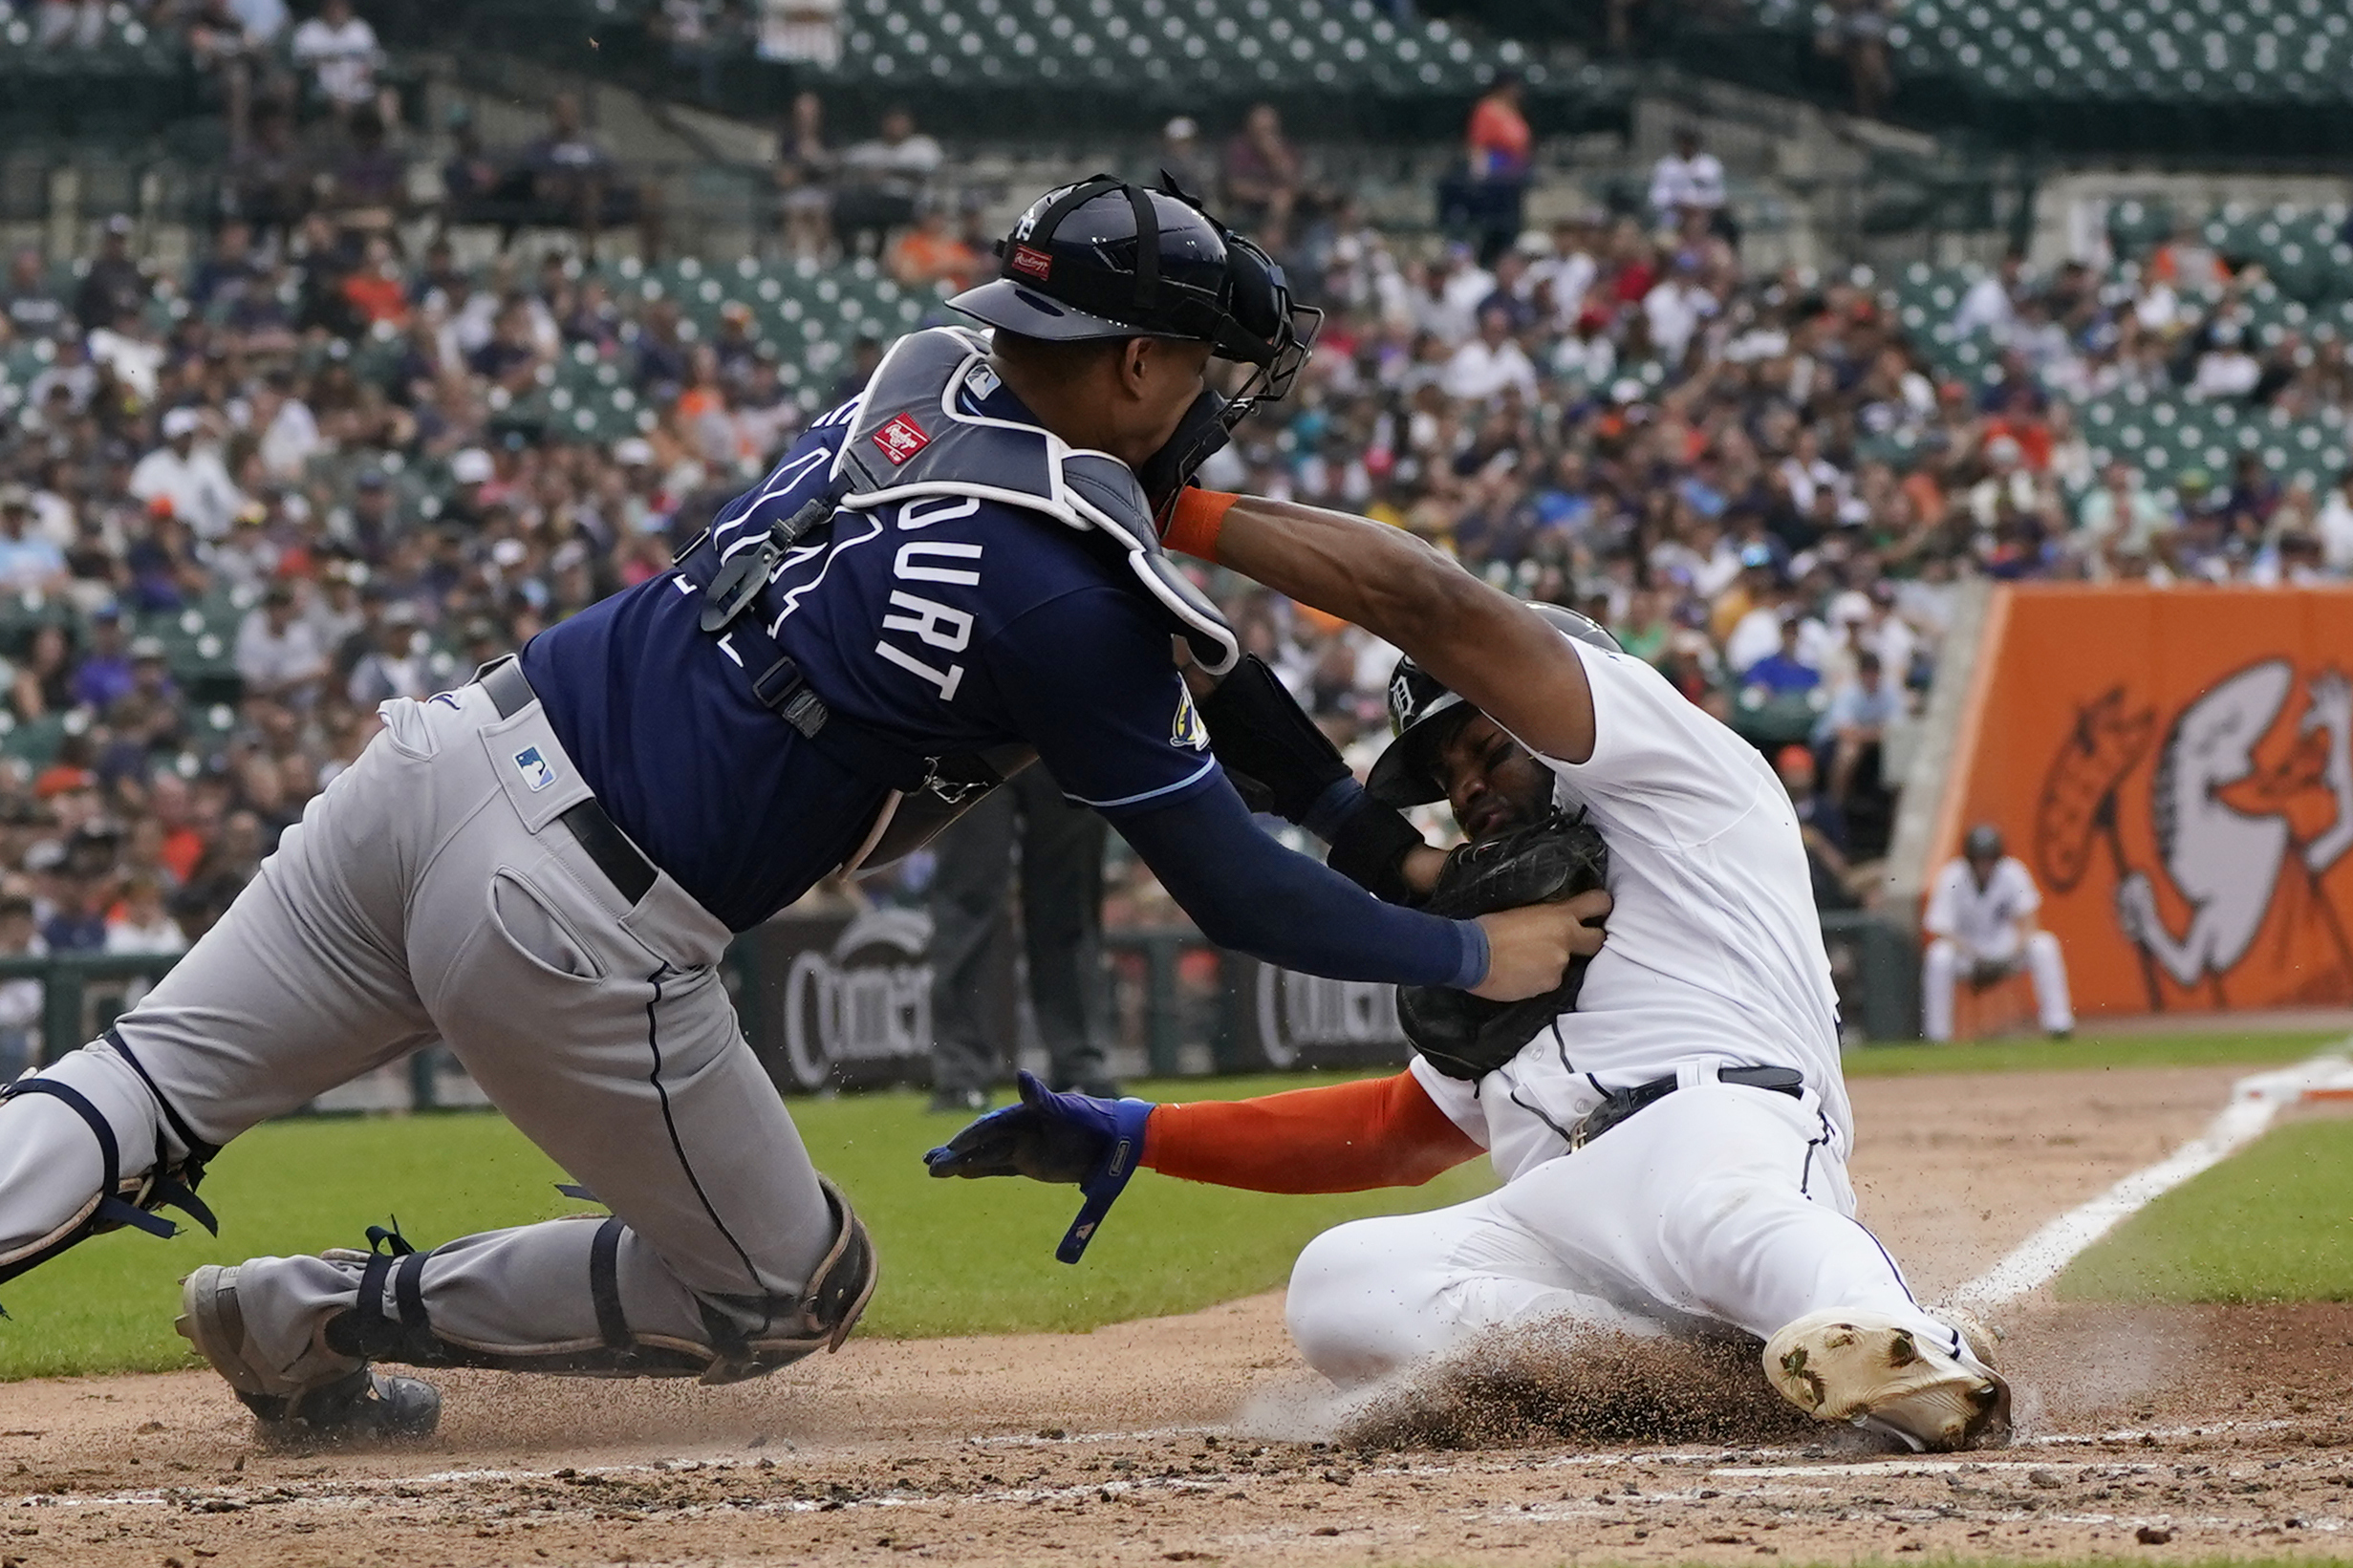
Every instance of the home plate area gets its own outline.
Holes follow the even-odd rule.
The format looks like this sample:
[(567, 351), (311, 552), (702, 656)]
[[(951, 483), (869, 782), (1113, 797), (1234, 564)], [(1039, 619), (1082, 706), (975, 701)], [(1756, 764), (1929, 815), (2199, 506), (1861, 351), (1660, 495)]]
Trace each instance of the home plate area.
[[(1300, 1364), (1284, 1332), (1279, 1294), (1082, 1334), (900, 1341), (864, 1338), (762, 1382), (724, 1388), (448, 1374), (443, 1429), (423, 1449), (267, 1450), (218, 1382), (202, 1373), (24, 1383), (0, 1390), (0, 1555), (10, 1565), (226, 1565), (841, 1562), (915, 1556), (969, 1563), (1735, 1561), (1986, 1557), (2351, 1556), (2353, 1305), (2166, 1306), (2059, 1301), (2039, 1288), (1994, 1309), (2020, 1427), (2011, 1449), (1951, 1456), (1890, 1455), (1859, 1431), (1806, 1424), (1764, 1397), (1749, 1348), (1524, 1335), (1346, 1407)], [(1856, 1080), (1864, 1213), (1931, 1300), (1983, 1278), (2034, 1234), (2205, 1133), (2242, 1075), (2220, 1067)]]

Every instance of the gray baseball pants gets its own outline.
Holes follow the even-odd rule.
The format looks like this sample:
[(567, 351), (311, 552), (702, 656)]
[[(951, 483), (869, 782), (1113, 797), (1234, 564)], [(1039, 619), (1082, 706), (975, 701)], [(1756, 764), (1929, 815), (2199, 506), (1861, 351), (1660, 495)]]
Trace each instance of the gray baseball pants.
[[(387, 727), (305, 812), (219, 925), (102, 1040), (45, 1068), (106, 1120), (120, 1177), (172, 1168), (420, 1045), (443, 1041), (513, 1124), (611, 1209), (618, 1224), (565, 1219), (463, 1237), (391, 1269), (362, 1257), (253, 1259), (237, 1276), (248, 1362), (282, 1393), (302, 1391), (361, 1364), (338, 1320), (404, 1325), (488, 1364), (550, 1370), (691, 1370), (717, 1339), (754, 1334), (807, 1285), (838, 1229), (794, 1125), (744, 1038), (716, 966), (730, 934), (665, 874), (633, 907), (557, 817), (591, 793), (533, 702), (503, 720), (483, 687), (474, 684), (426, 701), (394, 700), (381, 709)], [(68, 1100), (41, 1092), (0, 1101), (0, 1266), (74, 1235), (98, 1204), (105, 1151)], [(610, 1355), (619, 1338), (655, 1353), (655, 1364)]]

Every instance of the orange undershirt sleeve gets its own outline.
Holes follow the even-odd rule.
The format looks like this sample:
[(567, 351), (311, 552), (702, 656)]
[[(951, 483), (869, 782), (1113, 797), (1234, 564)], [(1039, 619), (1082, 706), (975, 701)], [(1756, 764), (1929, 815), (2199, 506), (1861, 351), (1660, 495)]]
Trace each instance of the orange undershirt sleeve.
[(1409, 1070), (1390, 1078), (1360, 1081), (1238, 1101), (1159, 1105), (1149, 1117), (1143, 1164), (1167, 1175), (1217, 1185), (1283, 1193), (1338, 1192), (1419, 1184), (1485, 1151), (1436, 1105)]

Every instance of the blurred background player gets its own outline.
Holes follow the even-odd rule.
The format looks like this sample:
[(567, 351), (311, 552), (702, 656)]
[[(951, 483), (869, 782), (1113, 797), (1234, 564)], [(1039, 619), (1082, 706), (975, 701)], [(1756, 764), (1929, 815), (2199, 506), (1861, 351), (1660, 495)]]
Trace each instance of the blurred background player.
[(1941, 869), (1923, 915), (1923, 927), (1932, 938), (1923, 958), (1923, 1026), (1928, 1040), (1941, 1042), (1952, 1039), (1954, 985), (1962, 979), (1980, 991), (2024, 970), (2032, 976), (2042, 1030), (2053, 1038), (2067, 1038), (2074, 1025), (2062, 950), (2055, 934), (2039, 929), (2035, 916), (2042, 899), (2024, 863), (2006, 854), (2000, 828), (1989, 823), (1973, 827), (1966, 836), (1963, 854)]
[(1108, 828), (1102, 816), (1067, 801), (1044, 770), (1030, 768), (976, 805), (940, 836), (928, 900), (932, 917), (933, 1112), (983, 1110), (1006, 1064), (989, 1024), (988, 959), (1006, 930), (1017, 871), (1028, 993), (1053, 1087), (1116, 1097), (1105, 1060), (1102, 932), (1103, 863)]

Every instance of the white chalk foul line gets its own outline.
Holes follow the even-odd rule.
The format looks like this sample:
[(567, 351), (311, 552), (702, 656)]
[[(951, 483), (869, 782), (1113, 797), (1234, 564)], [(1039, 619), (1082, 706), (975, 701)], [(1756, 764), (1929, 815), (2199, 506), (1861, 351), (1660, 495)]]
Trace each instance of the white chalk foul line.
[(2353, 1080), (2353, 1065), (2342, 1054), (2353, 1042), (2350, 1039), (2298, 1065), (2252, 1075), (2236, 1082), (2227, 1105), (2201, 1134), (2165, 1159), (2127, 1175), (2102, 1194), (2044, 1224), (1988, 1272), (1963, 1285), (1954, 1296), (1957, 1305), (1975, 1308), (1997, 1306), (2018, 1298), (2054, 1278), (2069, 1262), (2116, 1225), (2163, 1193), (2206, 1171), (2266, 1132), (2278, 1111), (2316, 1088), (2342, 1088)]

